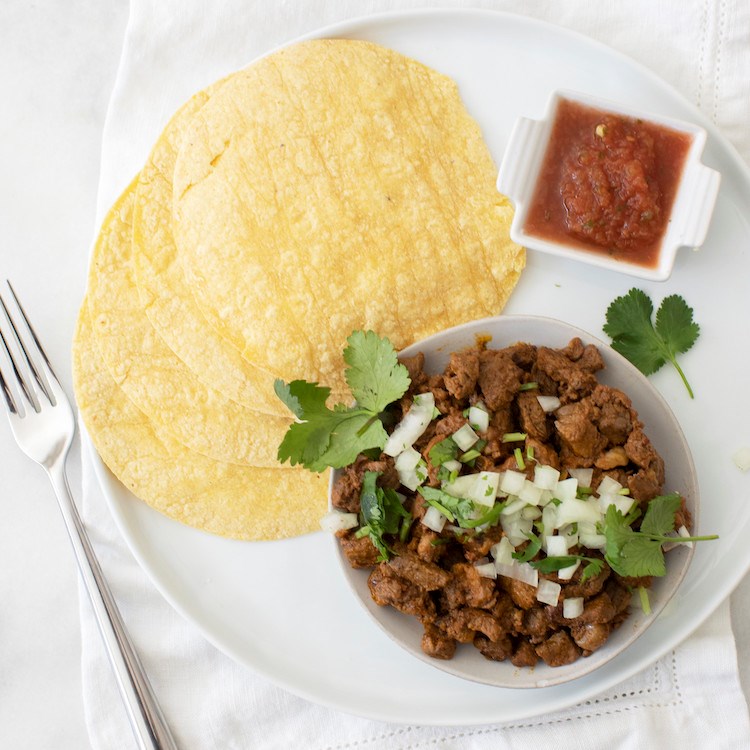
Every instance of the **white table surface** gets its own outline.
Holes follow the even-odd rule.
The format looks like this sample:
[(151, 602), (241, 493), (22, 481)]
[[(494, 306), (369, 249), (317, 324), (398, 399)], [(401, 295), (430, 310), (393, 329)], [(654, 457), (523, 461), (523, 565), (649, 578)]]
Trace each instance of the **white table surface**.
[[(77, 310), (84, 291), (88, 249), (95, 231), (94, 214), (102, 127), (120, 53), (128, 12), (128, 0), (2, 0), (0, 7), (0, 157), (3, 178), (0, 187), (0, 277), (11, 279), (45, 344), (66, 389), (71, 393), (70, 345)], [(67, 538), (49, 486), (41, 470), (19, 453), (3, 419), (0, 423), (0, 599), (0, 748), (74, 750), (89, 747), (82, 709), (80, 667), (80, 637), (76, 573)], [(742, 682), (747, 696), (750, 692), (750, 578), (746, 578), (731, 598)], [(70, 479), (75, 494), (79, 479), (74, 470)]]

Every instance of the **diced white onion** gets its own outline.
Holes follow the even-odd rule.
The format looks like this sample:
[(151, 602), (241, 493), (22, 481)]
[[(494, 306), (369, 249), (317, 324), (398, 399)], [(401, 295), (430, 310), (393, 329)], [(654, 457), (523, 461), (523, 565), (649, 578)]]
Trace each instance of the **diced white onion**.
[(603, 514), (606, 514), (608, 507), (615, 504), (615, 501), (618, 495), (610, 493), (600, 493), (597, 499), (598, 504), (600, 509)]
[(600, 496), (607, 494), (616, 494), (623, 487), (621, 483), (618, 482), (610, 476), (604, 476), (598, 485), (597, 492)]
[(542, 490), (554, 490), (559, 479), (560, 472), (552, 467), (538, 464), (535, 467), (534, 478), (533, 483)]
[(521, 499), (517, 499), (508, 503), (505, 507), (501, 512), (501, 515), (507, 516), (511, 516), (515, 514), (520, 513), (526, 506), (525, 501)]
[(526, 583), (536, 588), (539, 582), (538, 575), (538, 571), (527, 563), (519, 563), (515, 560), (510, 564), (502, 563), (495, 563), (498, 575), (500, 575)]
[(554, 492), (554, 496), (563, 501), (576, 498), (578, 483), (576, 478), (572, 477), (565, 480), (557, 482)]
[(635, 501), (635, 499), (628, 496), (619, 495), (614, 498), (614, 503), (617, 509), (621, 512), (623, 516), (627, 515)]
[(555, 396), (549, 396), (539, 395), (536, 397), (539, 404), (545, 413), (550, 413), (555, 411), (560, 408), (561, 404), (560, 399)]
[(536, 595), (536, 599), (541, 602), (553, 606), (557, 606), (561, 589), (560, 584), (545, 579), (539, 581)]
[(500, 487), (502, 491), (512, 495), (518, 495), (523, 488), (526, 480), (526, 474), (512, 470), (505, 470)]
[(492, 546), (490, 553), (496, 563), (507, 564), (513, 562), (512, 556), (514, 549), (507, 537), (503, 537), (499, 542)]
[(593, 468), (573, 468), (568, 470), (568, 474), (572, 477), (575, 477), (578, 481), (579, 487), (591, 487), (593, 476)]
[(542, 523), (545, 530), (549, 532), (558, 527), (557, 514), (557, 509), (555, 505), (550, 503), (543, 508), (542, 519)]
[(732, 459), (737, 467), (742, 471), (748, 471), (750, 468), (750, 446), (743, 446), (733, 453)]
[[(678, 536), (682, 537), (689, 537), (690, 533), (686, 527), (683, 525), (677, 529)], [(690, 541), (682, 542), (679, 543), (690, 548), (694, 547), (694, 542)]]
[(408, 447), (395, 457), (394, 466), (398, 472), (405, 471), (410, 471), (414, 470), (422, 459), (421, 453), (412, 447)]
[(521, 518), (519, 513), (508, 517), (501, 515), (501, 526), (511, 544), (516, 547), (524, 542), (528, 541), (528, 534), (532, 529), (534, 523), (530, 520)]
[(540, 503), (543, 491), (534, 484), (532, 481), (526, 480), (521, 490), (517, 493), (519, 498), (529, 505), (538, 506)]
[(446, 461), (442, 464), (449, 472), (457, 472), (461, 470), (463, 466), (461, 462), (455, 459), (451, 459)]
[(484, 564), (479, 564), (475, 565), (475, 569), (476, 569), (480, 576), (487, 578), (495, 579), (497, 576), (497, 571), (494, 563), (486, 563)]
[(494, 505), (500, 479), (500, 473), (483, 471), (477, 473), (460, 476), (443, 487), (444, 491), (455, 497), (470, 499), (477, 504), (489, 507)]
[(489, 426), (489, 415), (486, 410), (477, 406), (473, 406), (469, 408), (468, 418), (469, 422), (472, 427), (481, 433), (486, 431)]
[(579, 541), (581, 545), (590, 549), (604, 549), (606, 545), (606, 536), (594, 533), (593, 534), (579, 533)]
[(332, 533), (357, 527), (359, 523), (358, 518), (356, 513), (349, 513), (332, 510), (325, 514), (320, 520), (321, 530)]
[(434, 507), (429, 506), (421, 520), (421, 523), (430, 529), (438, 533), (440, 533), (443, 529), (447, 520), (446, 516)]
[(565, 536), (545, 536), (546, 555), (555, 557), (566, 556), (568, 553), (568, 547)]
[(412, 405), (387, 440), (383, 450), (385, 454), (394, 457), (413, 444), (424, 432), (432, 419), (434, 411), (434, 396), (430, 391), (414, 397)]
[(531, 520), (533, 521), (541, 517), (542, 513), (541, 509), (535, 506), (527, 506), (521, 509), (521, 517), (524, 519)]
[(414, 469), (407, 471), (406, 470), (398, 472), (400, 481), (403, 486), (412, 491), (415, 491), (418, 487), (422, 485), (427, 478), (427, 467), (424, 461), (422, 459)]
[(563, 600), (563, 617), (567, 619), (573, 619), (580, 616), (583, 612), (584, 606), (584, 601), (583, 597), (574, 597)]
[(465, 424), (452, 434), (452, 438), (456, 444), (462, 451), (466, 451), (472, 447), (479, 439), (479, 437), (469, 424)]
[(570, 523), (588, 522), (596, 524), (601, 521), (602, 514), (598, 506), (598, 501), (594, 501), (594, 504), (575, 498), (564, 500), (557, 508), (557, 514), (558, 526)]
[(580, 560), (576, 560), (573, 564), (567, 567), (560, 569), (557, 573), (558, 578), (561, 580), (570, 580), (573, 576), (580, 564)]

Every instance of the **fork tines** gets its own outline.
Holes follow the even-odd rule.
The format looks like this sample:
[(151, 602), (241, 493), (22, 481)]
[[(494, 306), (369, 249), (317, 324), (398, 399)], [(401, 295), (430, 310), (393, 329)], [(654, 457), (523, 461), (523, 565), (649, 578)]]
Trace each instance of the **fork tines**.
[(7, 289), (0, 290), (0, 306), (2, 310), (0, 318), (0, 382), (7, 405), (11, 412), (24, 415), (26, 403), (36, 411), (40, 410), (40, 394), (44, 396), (54, 407), (56, 400), (50, 382), (51, 378), (57, 379), (35, 332), (10, 282), (6, 280)]

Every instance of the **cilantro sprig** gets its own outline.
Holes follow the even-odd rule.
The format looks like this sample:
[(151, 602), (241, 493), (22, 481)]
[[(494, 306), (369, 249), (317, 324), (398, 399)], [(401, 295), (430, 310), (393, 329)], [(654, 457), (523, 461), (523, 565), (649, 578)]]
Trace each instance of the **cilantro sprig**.
[(278, 450), (278, 460), (319, 472), (328, 467), (339, 468), (352, 464), (360, 453), (373, 448), (382, 449), (388, 437), (380, 417), (383, 411), (392, 403), (400, 399), (409, 387), (410, 379), (406, 367), (399, 363), (395, 349), (387, 338), (381, 338), (371, 331), (354, 331), (347, 340), (348, 344), (343, 354), (346, 365), (345, 376), (356, 406), (337, 404), (330, 410), (326, 404), (331, 389), (304, 380), (284, 381), (278, 378), (274, 384), (275, 393), (297, 419), (289, 428)]
[(691, 398), (695, 398), (693, 391), (677, 360), (677, 354), (687, 352), (694, 344), (700, 333), (699, 325), (693, 321), (693, 311), (681, 296), (675, 294), (664, 298), (656, 314), (656, 323), (652, 324), (653, 303), (646, 293), (633, 287), (626, 295), (616, 298), (606, 310), (606, 323), (602, 329), (611, 337), (613, 348), (624, 356), (646, 375), (653, 374), (668, 361), (676, 368)]
[(617, 573), (626, 577), (663, 576), (667, 572), (662, 545), (671, 542), (703, 541), (717, 539), (717, 535), (679, 537), (669, 536), (674, 530), (675, 516), (681, 505), (681, 497), (676, 493), (656, 497), (650, 501), (639, 530), (635, 530), (630, 526), (640, 513), (636, 505), (626, 516), (614, 505), (610, 505), (604, 518), (603, 533), (606, 539), (605, 558), (610, 567)]

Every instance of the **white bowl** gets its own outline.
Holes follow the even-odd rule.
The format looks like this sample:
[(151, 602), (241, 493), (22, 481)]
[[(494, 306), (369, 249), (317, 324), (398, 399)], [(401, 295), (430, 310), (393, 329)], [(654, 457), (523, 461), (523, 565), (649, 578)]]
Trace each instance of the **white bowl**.
[[(662, 397), (634, 366), (608, 346), (586, 332), (558, 320), (529, 316), (502, 316), (480, 320), (449, 329), (408, 347), (400, 354), (411, 357), (421, 351), (425, 354), (425, 370), (429, 373), (443, 372), (452, 352), (475, 344), (477, 336), (491, 335), (490, 348), (501, 348), (520, 341), (558, 348), (564, 346), (575, 336), (598, 347), (606, 366), (598, 375), (599, 382), (621, 389), (630, 397), (647, 434), (666, 463), (665, 491), (680, 491), (693, 517), (693, 526), (698, 527), (699, 492), (694, 464), (687, 444), (676, 418)], [(499, 687), (522, 688), (545, 687), (569, 681), (587, 674), (615, 658), (628, 658), (622, 652), (643, 633), (665, 607), (683, 579), (693, 554), (692, 547), (680, 545), (667, 553), (667, 575), (656, 579), (649, 593), (652, 611), (647, 617), (638, 606), (632, 606), (630, 615), (599, 650), (566, 666), (551, 668), (542, 663), (533, 668), (516, 668), (509, 661), (499, 662), (488, 660), (471, 644), (460, 644), (453, 659), (446, 661), (430, 658), (421, 650), (422, 626), (416, 618), (401, 613), (390, 607), (381, 607), (372, 600), (367, 583), (370, 569), (352, 569), (335, 539), (336, 552), (345, 578), (356, 597), (379, 627), (411, 655), (439, 669), (461, 678)], [(363, 649), (367, 647), (367, 632), (360, 636)]]
[[(545, 116), (540, 120), (519, 118), (513, 128), (501, 163), (497, 184), (498, 190), (509, 197), (516, 207), (510, 233), (514, 241), (528, 248), (570, 258), (597, 266), (652, 280), (667, 280), (671, 274), (678, 249), (683, 246), (697, 248), (705, 241), (720, 183), (720, 173), (703, 165), (700, 160), (706, 139), (705, 129), (691, 123), (641, 111), (587, 95), (568, 91), (555, 91), (550, 97)], [(583, 243), (572, 238), (568, 241), (550, 240), (524, 230), (545, 154), (549, 143), (558, 106), (562, 99), (607, 112), (645, 121), (688, 135), (690, 143), (678, 187), (659, 248), (657, 265), (649, 267), (612, 258), (603, 253), (586, 250)]]

